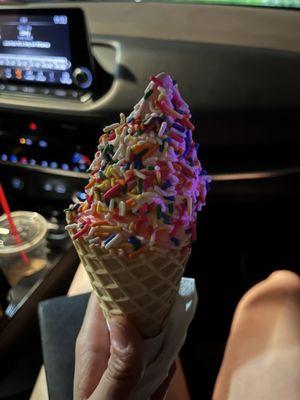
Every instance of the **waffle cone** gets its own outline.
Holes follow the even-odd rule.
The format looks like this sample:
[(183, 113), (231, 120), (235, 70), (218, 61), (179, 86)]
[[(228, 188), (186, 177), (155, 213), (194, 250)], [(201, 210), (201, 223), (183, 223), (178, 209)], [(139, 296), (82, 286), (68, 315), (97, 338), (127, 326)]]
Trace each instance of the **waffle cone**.
[(87, 272), (105, 317), (109, 318), (114, 315), (125, 315), (133, 322), (144, 338), (153, 337), (160, 333), (175, 301), (180, 281), (186, 264), (190, 255), (190, 249), (169, 252), (158, 250), (150, 251), (133, 260), (129, 260), (122, 256), (103, 250), (95, 245), (89, 245), (82, 237), (74, 241), (78, 254)]

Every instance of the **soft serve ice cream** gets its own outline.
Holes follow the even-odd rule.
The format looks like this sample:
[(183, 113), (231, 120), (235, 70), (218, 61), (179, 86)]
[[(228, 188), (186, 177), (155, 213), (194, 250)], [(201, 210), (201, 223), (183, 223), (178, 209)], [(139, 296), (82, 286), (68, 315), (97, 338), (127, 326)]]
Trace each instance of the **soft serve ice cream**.
[(69, 230), (73, 240), (83, 236), (88, 242), (132, 259), (144, 253), (160, 247), (167, 250), (188, 248), (196, 238), (196, 214), (205, 203), (207, 185), (210, 181), (197, 157), (198, 144), (193, 141), (194, 127), (190, 120), (191, 116), (189, 108), (179, 93), (178, 86), (168, 74), (161, 73), (151, 79), (142, 99), (136, 104), (131, 114), (126, 119), (124, 114), (120, 114), (120, 121), (104, 128), (99, 140), (98, 150), (88, 172), (90, 176), (89, 181), (85, 188), (86, 198), (84, 202), (71, 205), (66, 212)]

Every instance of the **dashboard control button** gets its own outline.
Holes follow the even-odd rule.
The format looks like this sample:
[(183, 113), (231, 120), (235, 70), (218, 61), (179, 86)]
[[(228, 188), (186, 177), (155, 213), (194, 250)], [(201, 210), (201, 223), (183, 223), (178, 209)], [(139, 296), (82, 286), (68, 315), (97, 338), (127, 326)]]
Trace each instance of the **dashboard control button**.
[(90, 87), (92, 83), (93, 78), (91, 73), (89, 69), (85, 67), (77, 67), (73, 72), (73, 80), (75, 84), (79, 87), (83, 89), (86, 89)]
[(59, 97), (66, 97), (67, 95), (67, 94), (66, 90), (60, 89), (56, 89), (54, 92), (55, 95)]
[(69, 165), (67, 163), (63, 163), (61, 166), (62, 169), (67, 171), (68, 169), (69, 171)]
[(48, 95), (50, 93), (50, 89), (48, 88), (41, 88), (40, 90), (40, 94), (41, 93), (45, 95)]
[(15, 85), (7, 85), (7, 87), (6, 87), (8, 91), (13, 92), (18, 90), (18, 87)]
[(17, 163), (18, 161), (18, 159), (16, 155), (12, 155), (9, 157), (9, 161), (13, 163)]
[(66, 193), (66, 186), (64, 184), (58, 183), (60, 184), (55, 185), (55, 192), (59, 194), (63, 194)]
[(50, 163), (50, 168), (55, 169), (59, 166), (58, 165), (57, 162), (54, 161)]
[(38, 143), (39, 147), (44, 148), (48, 147), (48, 144), (45, 140), (41, 139)]
[(30, 86), (24, 86), (22, 89), (23, 92), (26, 93), (35, 93), (36, 91), (36, 89), (34, 87)]
[(85, 192), (81, 192), (79, 191), (73, 194), (80, 200), (83, 201), (86, 199), (86, 195)]
[(17, 177), (13, 177), (11, 181), (11, 186), (16, 190), (22, 190), (24, 187), (24, 182), (21, 178)]
[(43, 190), (49, 192), (53, 190), (53, 185), (49, 182), (45, 182), (43, 185)]
[(74, 98), (78, 98), (79, 96), (79, 92), (75, 90), (74, 89), (71, 93), (71, 96)]

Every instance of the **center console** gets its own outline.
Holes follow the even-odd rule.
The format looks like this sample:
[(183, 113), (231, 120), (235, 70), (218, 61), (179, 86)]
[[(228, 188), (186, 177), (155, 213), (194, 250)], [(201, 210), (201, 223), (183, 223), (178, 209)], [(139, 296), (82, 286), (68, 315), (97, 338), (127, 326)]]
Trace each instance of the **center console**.
[[(17, 116), (0, 113), (0, 122), (1, 126), (0, 135), (0, 167), (5, 175), (5, 189), (11, 193), (14, 200), (18, 202), (22, 199), (23, 207), (28, 201), (32, 205), (43, 201), (43, 205), (48, 204), (62, 208), (75, 196), (83, 196), (79, 189), (84, 186), (87, 176), (86, 172), (91, 162), (100, 131), (99, 125), (95, 123), (84, 123), (65, 120), (55, 120), (46, 118), (30, 117), (22, 115)], [(86, 136), (88, 131), (89, 140), (83, 140)]]

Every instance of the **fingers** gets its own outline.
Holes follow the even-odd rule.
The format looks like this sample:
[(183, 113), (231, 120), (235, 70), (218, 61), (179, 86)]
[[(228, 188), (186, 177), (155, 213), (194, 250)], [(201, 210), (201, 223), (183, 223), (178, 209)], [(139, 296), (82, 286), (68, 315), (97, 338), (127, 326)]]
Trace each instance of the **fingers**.
[(75, 357), (74, 393), (74, 400), (79, 400), (86, 399), (92, 394), (99, 382), (107, 366), (109, 355), (109, 334), (105, 320), (97, 301), (96, 297), (93, 293), (90, 298), (83, 323), (76, 342)]
[(128, 399), (131, 393), (143, 375), (144, 369), (144, 363), (141, 337), (137, 331), (126, 318), (119, 316), (112, 318), (109, 322), (111, 346), (111, 355), (108, 362), (108, 366), (103, 375), (99, 384), (90, 398), (92, 400), (124, 400)]
[[(89, 400), (124, 400), (129, 399), (130, 395), (142, 377), (144, 372), (144, 361), (142, 339), (139, 333), (126, 318), (119, 316), (112, 318), (109, 322), (110, 333), (97, 301), (96, 296), (92, 294), (87, 308), (85, 317), (79, 334), (76, 342), (75, 361), (74, 392), (74, 400), (81, 400), (89, 398)], [(168, 376), (153, 396), (151, 400), (163, 400), (167, 392), (171, 380), (176, 370), (176, 365), (174, 361)]]
[(151, 400), (161, 400), (165, 399), (165, 397), (169, 388), (170, 383), (176, 371), (176, 361), (174, 361), (170, 368), (169, 373), (167, 377), (151, 398)]

